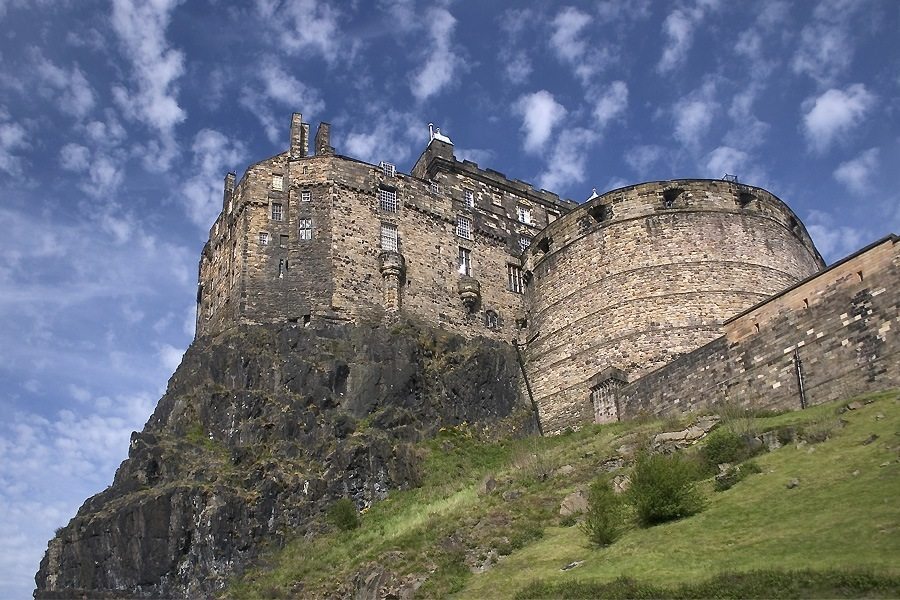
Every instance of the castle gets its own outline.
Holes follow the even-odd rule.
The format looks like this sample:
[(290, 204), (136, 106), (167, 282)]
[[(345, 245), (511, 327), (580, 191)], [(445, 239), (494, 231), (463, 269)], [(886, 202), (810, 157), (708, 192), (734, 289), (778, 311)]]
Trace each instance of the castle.
[(330, 144), (330, 125), (322, 123), (311, 141), (310, 128), (296, 112), (291, 119), (289, 150), (250, 166), (238, 184), (232, 172), (225, 177), (223, 209), (212, 227), (200, 261), (196, 335), (213, 335), (238, 322), (343, 322), (376, 319), (393, 314), (413, 317), (468, 337), (485, 336), (515, 344), (520, 350), (526, 390), (545, 431), (672, 410), (685, 410), (735, 398), (765, 406), (798, 407), (879, 386), (900, 385), (897, 366), (898, 288), (900, 261), (896, 236), (888, 237), (828, 269), (798, 217), (773, 193), (732, 180), (682, 180), (647, 182), (614, 190), (578, 203), (454, 156), (452, 141), (437, 130), (408, 175), (386, 162), (375, 165), (337, 154)]

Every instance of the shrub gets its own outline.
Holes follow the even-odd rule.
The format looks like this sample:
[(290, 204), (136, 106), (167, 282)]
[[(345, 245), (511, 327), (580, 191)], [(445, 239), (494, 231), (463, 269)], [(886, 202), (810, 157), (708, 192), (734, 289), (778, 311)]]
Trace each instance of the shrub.
[(680, 454), (665, 455), (644, 453), (639, 455), (634, 468), (629, 495), (636, 512), (637, 521), (642, 526), (648, 526), (689, 516), (701, 510), (703, 506), (703, 500), (694, 484), (697, 474), (697, 465)]
[(560, 517), (559, 524), (560, 527), (572, 527), (578, 522), (578, 518), (577, 514), (571, 514)]
[(347, 498), (341, 498), (332, 504), (329, 508), (327, 514), (327, 521), (342, 531), (347, 531), (355, 529), (359, 526), (360, 522), (359, 516), (355, 505), (351, 499)]
[(623, 498), (615, 493), (608, 479), (600, 478), (592, 483), (588, 491), (588, 507), (580, 527), (591, 543), (597, 546), (605, 546), (611, 544), (617, 539), (621, 532), (623, 518)]

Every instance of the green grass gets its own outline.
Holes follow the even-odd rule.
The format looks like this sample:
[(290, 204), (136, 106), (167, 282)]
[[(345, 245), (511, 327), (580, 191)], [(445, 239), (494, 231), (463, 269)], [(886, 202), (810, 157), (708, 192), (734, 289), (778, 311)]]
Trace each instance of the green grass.
[[(900, 510), (896, 509), (900, 478), (897, 456), (900, 403), (896, 391), (871, 396), (875, 403), (838, 415), (839, 403), (814, 407), (805, 411), (730, 421), (723, 425), (760, 431), (825, 423), (833, 432), (823, 443), (792, 445), (753, 458), (762, 470), (722, 492), (713, 492), (712, 478), (699, 483), (708, 503), (705, 511), (686, 519), (642, 529), (627, 526), (621, 538), (604, 549), (591, 548), (583, 532), (558, 516), (559, 503), (573, 488), (590, 483), (621, 444), (639, 442), (665, 426), (659, 420), (590, 427), (560, 436), (485, 443), (473, 429), (463, 426), (443, 432), (422, 446), (422, 486), (393, 493), (363, 513), (358, 530), (331, 531), (309, 539), (299, 538), (264, 554), (258, 565), (233, 582), (224, 595), (237, 598), (323, 596), (345, 588), (357, 573), (378, 567), (401, 577), (426, 577), (417, 597), (502, 598), (537, 589), (537, 596), (581, 597), (632, 590), (632, 597), (699, 597), (711, 591), (732, 590), (731, 597), (762, 595), (784, 578), (801, 581), (800, 587), (784, 587), (784, 597), (897, 596), (896, 577), (900, 575)], [(478, 485), (487, 473), (496, 478), (497, 488), (492, 494), (478, 495)], [(553, 471), (566, 463), (575, 471), (557, 477)], [(560, 568), (577, 560), (584, 563), (563, 573)], [(880, 437), (873, 444), (860, 443), (874, 433)], [(841, 579), (859, 582), (858, 587), (839, 585)], [(794, 477), (801, 483), (792, 490), (785, 486)]]

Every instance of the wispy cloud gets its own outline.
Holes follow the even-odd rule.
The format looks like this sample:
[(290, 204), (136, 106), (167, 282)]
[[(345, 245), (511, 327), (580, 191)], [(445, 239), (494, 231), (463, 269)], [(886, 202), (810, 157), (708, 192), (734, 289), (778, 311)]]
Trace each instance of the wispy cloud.
[(651, 168), (663, 159), (665, 151), (663, 147), (656, 145), (640, 145), (630, 149), (625, 155), (625, 162), (633, 169), (640, 179), (648, 179)]
[[(258, 77), (243, 87), (241, 94), (240, 103), (261, 122), (268, 140), (274, 144), (281, 142), (286, 143), (285, 132), (286, 117), (292, 110), (301, 110), (306, 117), (324, 111), (325, 105), (318, 90), (305, 84), (286, 71), (283, 65), (272, 56), (262, 60), (262, 65), (258, 71)], [(283, 109), (280, 114), (273, 104)]]
[(858, 249), (867, 241), (875, 238), (870, 233), (856, 227), (836, 224), (843, 221), (836, 220), (830, 213), (812, 209), (805, 220), (807, 230), (820, 252), (829, 262), (844, 256)]
[(808, 99), (804, 102), (803, 129), (810, 147), (817, 152), (824, 152), (834, 143), (848, 134), (861, 123), (875, 104), (876, 98), (863, 84), (852, 84), (844, 90), (832, 88), (817, 97)]
[(709, 13), (717, 8), (720, 0), (696, 0), (692, 5), (674, 9), (665, 19), (663, 25), (663, 31), (666, 37), (663, 53), (657, 65), (657, 70), (661, 73), (667, 73), (679, 67), (685, 60), (692, 44), (695, 30)]
[(833, 173), (835, 179), (846, 186), (850, 191), (860, 194), (873, 188), (873, 177), (879, 165), (879, 148), (869, 148), (855, 158), (840, 164)]
[(0, 120), (0, 170), (10, 175), (17, 175), (20, 173), (22, 161), (17, 151), (23, 150), (29, 146), (26, 137), (26, 129), (20, 124), (16, 122)]
[(551, 93), (544, 90), (521, 96), (513, 106), (514, 112), (523, 118), (522, 130), (525, 135), (524, 147), (527, 152), (536, 153), (543, 149), (553, 130), (567, 114), (566, 109), (556, 101)]
[(36, 71), (42, 82), (60, 95), (55, 100), (56, 107), (62, 112), (80, 119), (86, 117), (94, 107), (96, 103), (95, 92), (87, 80), (82, 70), (76, 65), (68, 70), (61, 68), (44, 57), (39, 50), (34, 51)]
[(592, 22), (591, 15), (573, 7), (565, 7), (558, 12), (551, 23), (551, 33), (548, 42), (553, 52), (560, 61), (572, 68), (573, 72), (582, 83), (586, 85), (610, 63), (611, 57), (609, 48), (600, 40), (588, 35), (588, 27)]
[(672, 108), (672, 114), (674, 122), (674, 137), (681, 143), (690, 148), (698, 148), (703, 138), (708, 131), (719, 109), (719, 104), (715, 98), (715, 85), (711, 82), (706, 82), (701, 88), (677, 101)]
[(452, 44), (452, 37), (456, 24), (456, 20), (446, 8), (432, 8), (426, 13), (428, 34), (431, 44), (427, 51), (427, 58), (419, 71), (412, 76), (410, 83), (410, 87), (414, 97), (419, 101), (423, 101), (440, 92), (451, 85), (459, 73), (463, 64)]
[(624, 114), (628, 106), (628, 88), (626, 83), (622, 81), (614, 81), (606, 86), (603, 92), (597, 95), (593, 109), (593, 114), (597, 126), (601, 129), (605, 128), (608, 123)]
[(166, 37), (166, 31), (173, 12), (181, 0), (159, 0), (149, 3), (138, 0), (113, 0), (111, 21), (113, 28), (118, 37), (132, 68), (132, 86), (116, 85), (113, 89), (113, 96), (127, 117), (136, 119), (156, 131), (159, 137), (155, 143), (151, 142), (145, 155), (145, 163), (149, 168), (166, 169), (178, 153), (173, 129), (187, 117), (178, 101), (176, 83), (184, 72), (184, 56), (181, 52), (171, 47)]
[(204, 129), (196, 134), (191, 147), (193, 168), (190, 176), (182, 186), (181, 193), (185, 202), (185, 209), (192, 222), (204, 229), (210, 227), (222, 207), (224, 175), (230, 170), (236, 170), (238, 165), (245, 159), (246, 151), (243, 143), (229, 138), (216, 130)]
[(586, 168), (591, 146), (598, 141), (599, 136), (595, 131), (583, 128), (565, 129), (558, 135), (544, 169), (538, 178), (539, 185), (543, 188), (560, 192), (565, 192), (572, 189), (573, 184), (584, 182), (586, 175)]
[(795, 73), (808, 75), (823, 85), (830, 83), (851, 66), (856, 47), (851, 39), (850, 30), (854, 17), (859, 11), (864, 10), (867, 3), (865, 0), (823, 0), (814, 9), (812, 19), (800, 32), (800, 41), (791, 63), (792, 68)]
[(328, 64), (334, 64), (338, 59), (350, 57), (357, 47), (342, 34), (340, 23), (340, 12), (333, 3), (316, 0), (293, 0), (289, 2), (278, 0), (256, 0), (256, 8), (263, 21), (261, 25), (271, 32), (277, 40), (276, 46), (292, 55), (321, 56)]

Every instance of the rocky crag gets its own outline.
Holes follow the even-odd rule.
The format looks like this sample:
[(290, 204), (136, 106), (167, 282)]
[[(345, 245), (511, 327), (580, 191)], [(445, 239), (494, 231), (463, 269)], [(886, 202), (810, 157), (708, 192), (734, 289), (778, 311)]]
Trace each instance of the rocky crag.
[(520, 372), (512, 346), (487, 339), (470, 340), (409, 323), (379, 324), (289, 324), (240, 326), (213, 337), (197, 339), (186, 354), (143, 432), (132, 434), (129, 452), (110, 487), (86, 501), (68, 525), (51, 540), (36, 577), (36, 598), (209, 597), (251, 562), (265, 547), (280, 544), (286, 536), (317, 533), (323, 511), (338, 498), (350, 497), (360, 509), (384, 497), (389, 490), (415, 486), (419, 476), (415, 443), (443, 428), (467, 422), (501, 435), (528, 434), (536, 428), (530, 406), (520, 395)]

